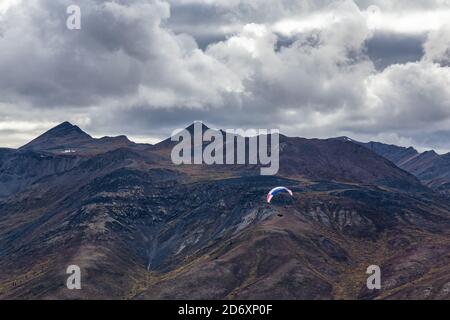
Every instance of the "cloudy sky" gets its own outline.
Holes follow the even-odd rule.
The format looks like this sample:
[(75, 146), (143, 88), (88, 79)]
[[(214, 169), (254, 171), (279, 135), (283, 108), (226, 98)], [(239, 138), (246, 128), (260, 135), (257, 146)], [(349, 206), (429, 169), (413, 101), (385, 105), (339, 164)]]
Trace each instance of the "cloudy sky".
[[(432, 148), (442, 152), (450, 152), (450, 0), (109, 0), (0, 0), (0, 146), (17, 147), (56, 124), (68, 120), (95, 136), (126, 134), (134, 140), (152, 142), (195, 120), (203, 120), (212, 126), (224, 128), (278, 128), (287, 135), (322, 138), (345, 135), (365, 141), (374, 140), (426, 149)], [(81, 30), (68, 30), (66, 8), (74, 3), (81, 8)]]

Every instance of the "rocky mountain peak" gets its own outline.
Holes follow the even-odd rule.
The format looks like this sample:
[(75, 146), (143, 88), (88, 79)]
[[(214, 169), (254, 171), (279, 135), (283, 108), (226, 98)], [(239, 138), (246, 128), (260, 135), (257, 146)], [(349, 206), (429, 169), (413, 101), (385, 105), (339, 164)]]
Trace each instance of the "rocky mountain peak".
[(68, 147), (74, 145), (86, 142), (92, 140), (93, 138), (82, 130), (77, 126), (70, 123), (66, 121), (49, 130), (19, 149), (24, 150), (47, 150), (64, 147)]

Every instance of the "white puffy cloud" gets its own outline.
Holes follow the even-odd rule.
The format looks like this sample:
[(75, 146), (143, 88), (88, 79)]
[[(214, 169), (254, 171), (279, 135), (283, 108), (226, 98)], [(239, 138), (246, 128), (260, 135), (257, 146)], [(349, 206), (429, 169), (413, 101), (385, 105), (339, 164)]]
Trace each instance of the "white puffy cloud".
[(429, 61), (443, 64), (450, 65), (450, 24), (448, 24), (437, 30), (430, 33), (427, 40), (424, 45), (425, 53), (425, 59)]
[(394, 65), (387, 68), (382, 72), (368, 77), (366, 82), (368, 91), (367, 107), (363, 111), (368, 113), (366, 123), (360, 128), (373, 131), (382, 128), (390, 131), (413, 130), (419, 130), (423, 132), (432, 131), (439, 128), (450, 119), (450, 68), (445, 67), (425, 61), (402, 65)]
[(4, 14), (10, 7), (18, 5), (21, 0), (2, 0), (0, 3), (0, 14)]
[[(448, 1), (400, 1), (393, 5), (386, 1), (350, 1), (245, 0), (225, 1), (191, 0), (139, 0), (125, 1), (83, 0), (77, 1), (82, 10), (82, 31), (70, 31), (65, 28), (66, 8), (72, 0), (24, 2), (4, 8), (0, 21), (0, 126), (0, 133), (10, 138), (8, 145), (19, 145), (44, 126), (66, 120), (78, 123), (95, 134), (128, 134), (141, 137), (163, 137), (175, 128), (198, 118), (222, 127), (278, 127), (287, 134), (313, 137), (330, 137), (344, 134), (363, 139), (378, 138), (388, 142), (415, 142), (425, 147), (450, 148), (442, 144), (440, 136), (450, 123), (450, 70), (448, 64), (449, 32), (440, 16), (448, 9)], [(425, 40), (423, 57), (407, 58), (377, 69), (368, 52), (368, 44), (380, 28), (390, 29), (389, 17), (400, 16), (409, 22), (420, 8), (433, 13), (439, 28), (422, 26), (416, 30)], [(198, 31), (203, 26), (211, 26), (212, 33), (223, 32), (224, 38), (208, 38), (204, 47), (199, 47)], [(420, 139), (421, 134), (428, 135), (429, 140)]]
[(107, 1), (81, 1), (83, 22), (81, 31), (70, 31), (65, 28), (65, 8), (72, 2), (43, 0), (36, 4), (23, 4), (9, 10), (4, 23), (7, 27), (0, 41), (0, 91), (3, 100), (43, 107), (83, 106), (89, 107), (105, 104), (113, 105), (126, 99), (129, 104), (144, 103), (161, 106), (179, 105), (198, 106), (209, 104), (220, 104), (222, 92), (242, 90), (239, 80), (224, 67), (198, 49), (195, 40), (187, 34), (175, 34), (168, 29), (161, 27), (161, 23), (170, 16), (170, 5), (160, 0), (119, 2)]

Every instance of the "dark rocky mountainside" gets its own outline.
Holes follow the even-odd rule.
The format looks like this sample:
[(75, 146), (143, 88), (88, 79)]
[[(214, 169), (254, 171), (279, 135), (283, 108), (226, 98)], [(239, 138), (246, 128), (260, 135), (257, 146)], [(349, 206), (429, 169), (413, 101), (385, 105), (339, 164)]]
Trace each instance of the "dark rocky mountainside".
[(69, 154), (73, 153), (80, 154), (94, 154), (116, 149), (120, 147), (126, 147), (134, 144), (124, 136), (112, 137), (105, 137), (98, 139), (93, 138), (78, 127), (68, 122), (65, 122), (51, 129), (27, 144), (18, 149), (21, 151), (27, 151), (46, 152), (60, 154)]
[(96, 140), (84, 132), (77, 126), (65, 122), (48, 131), (24, 146), (16, 150), (10, 149), (0, 149), (0, 199), (23, 190), (31, 185), (35, 182), (45, 177), (66, 172), (90, 157), (110, 151), (116, 150), (120, 148), (135, 147), (135, 149), (148, 147), (144, 145), (137, 145), (130, 141), (125, 136), (113, 137), (104, 137)]
[[(172, 144), (169, 140), (153, 146), (130, 143), (123, 138), (116, 144), (92, 138), (73, 125), (62, 124), (56, 132), (51, 130), (25, 147), (17, 150), (0, 149), (0, 260), (0, 299), (325, 299), (450, 299), (450, 200), (441, 194), (425, 187), (413, 176), (374, 152), (357, 144), (333, 139), (325, 140), (280, 137), (280, 173), (276, 176), (263, 176), (251, 165), (210, 166), (200, 165), (173, 165), (169, 157)], [(66, 267), (75, 264), (82, 269), (82, 291), (66, 289)], [(367, 267), (374, 264), (382, 269), (382, 290), (370, 291), (366, 288)], [(281, 195), (268, 204), (265, 200), (268, 191), (279, 184), (288, 187), (295, 193), (293, 198)], [(75, 152), (60, 153), (69, 148)]]
[(346, 137), (336, 139), (342, 141), (352, 141), (353, 143), (361, 145), (378, 154), (384, 157), (406, 171), (412, 174), (420, 180), (425, 185), (448, 194), (450, 190), (450, 154), (439, 155), (434, 151), (427, 151), (420, 153), (412, 147), (407, 148), (394, 145), (390, 145), (377, 142), (371, 142), (365, 143), (352, 140)]
[(391, 162), (373, 152), (356, 144), (330, 139), (325, 140), (281, 137), (280, 144), (281, 151), (280, 156), (280, 170), (283, 174), (300, 176), (315, 180), (320, 180), (375, 184), (396, 188), (421, 190), (423, 187), (419, 181), (412, 175), (398, 168)]
[(46, 150), (63, 149), (60, 151), (64, 151), (64, 149), (69, 149), (70, 146), (80, 146), (78, 145), (91, 142), (93, 139), (91, 136), (84, 132), (77, 126), (72, 125), (68, 122), (65, 122), (51, 129), (43, 134), (22, 147), (19, 149), (26, 150), (36, 150), (41, 151)]

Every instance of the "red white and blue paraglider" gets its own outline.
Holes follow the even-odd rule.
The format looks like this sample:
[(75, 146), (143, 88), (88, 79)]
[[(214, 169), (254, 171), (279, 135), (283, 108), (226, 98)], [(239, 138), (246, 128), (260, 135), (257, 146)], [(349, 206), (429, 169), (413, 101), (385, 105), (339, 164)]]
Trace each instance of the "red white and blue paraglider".
[(267, 202), (270, 203), (273, 197), (279, 193), (282, 192), (287, 192), (291, 195), (289, 196), (293, 196), (293, 192), (289, 189), (285, 187), (277, 187), (273, 189), (267, 194)]

